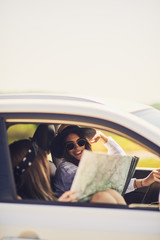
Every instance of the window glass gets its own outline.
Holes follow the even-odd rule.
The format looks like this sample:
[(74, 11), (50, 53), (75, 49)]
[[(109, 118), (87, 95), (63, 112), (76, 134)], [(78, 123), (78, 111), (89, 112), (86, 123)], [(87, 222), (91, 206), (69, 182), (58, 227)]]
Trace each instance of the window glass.
[(26, 138), (32, 137), (37, 127), (37, 124), (15, 124), (9, 127), (7, 133), (8, 131), (8, 140), (9, 144), (13, 142), (14, 141), (15, 141)]
[[(139, 161), (137, 167), (154, 168), (159, 168), (160, 166), (160, 158), (146, 149), (137, 144), (132, 141), (127, 139), (128, 138), (122, 137), (120, 136), (107, 131), (103, 131), (103, 133), (107, 136), (111, 136), (123, 149), (126, 153), (128, 155), (135, 156), (139, 157)], [(102, 143), (98, 142), (95, 144), (93, 144), (92, 149), (94, 151), (107, 151), (105, 147)]]

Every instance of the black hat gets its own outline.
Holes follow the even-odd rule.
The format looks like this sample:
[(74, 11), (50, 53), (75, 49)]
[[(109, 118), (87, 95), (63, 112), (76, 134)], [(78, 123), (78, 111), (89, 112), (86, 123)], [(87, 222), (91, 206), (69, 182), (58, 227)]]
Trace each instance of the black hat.
[(39, 125), (36, 130), (32, 138), (32, 141), (36, 142), (39, 147), (45, 151), (49, 153), (51, 144), (55, 136), (55, 128), (53, 124), (47, 124), (43, 123)]
[(66, 127), (60, 132), (58, 134), (53, 140), (51, 147), (51, 152), (53, 156), (59, 158), (63, 157), (65, 145), (65, 140), (67, 136), (71, 133), (75, 133), (79, 135), (80, 134), (89, 139), (89, 140), (92, 139), (96, 132), (96, 130), (92, 128), (83, 128), (76, 125), (70, 125)]

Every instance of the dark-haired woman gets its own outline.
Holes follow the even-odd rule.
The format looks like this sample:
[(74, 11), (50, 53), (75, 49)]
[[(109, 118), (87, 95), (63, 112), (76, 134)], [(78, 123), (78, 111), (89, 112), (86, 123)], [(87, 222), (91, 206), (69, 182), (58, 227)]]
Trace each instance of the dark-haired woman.
[[(52, 155), (55, 157), (59, 158), (63, 157), (64, 159), (59, 165), (57, 168), (54, 180), (54, 184), (56, 192), (58, 196), (61, 196), (64, 192), (69, 190), (72, 184), (78, 165), (82, 155), (84, 149), (91, 150), (91, 142), (93, 143), (98, 141), (100, 139), (107, 145), (109, 141), (112, 141), (112, 138), (108, 138), (101, 132), (96, 132), (95, 129), (89, 128), (81, 128), (77, 126), (73, 125), (71, 125), (66, 127), (57, 135), (53, 141), (51, 148)], [(120, 198), (124, 200), (120, 194), (114, 190), (112, 189), (108, 189), (110, 190), (105, 190), (112, 194), (112, 191)], [(113, 155), (114, 154), (116, 154), (117, 148), (116, 148), (113, 143), (112, 148)], [(94, 200), (94, 197), (90, 198)]]
[[(122, 148), (114, 141), (112, 137), (108, 137), (100, 131), (96, 131), (95, 129), (91, 128), (82, 128), (75, 125), (71, 125), (66, 127), (62, 125), (61, 128), (62, 128), (54, 139), (51, 147), (52, 155), (56, 158), (63, 158), (62, 162), (61, 162), (57, 168), (56, 174), (54, 180), (55, 189), (59, 197), (66, 191), (70, 190), (80, 160), (84, 149), (91, 150), (91, 144), (96, 142), (101, 139), (104, 145), (108, 150), (108, 155), (122, 155), (120, 156), (126, 155)], [(138, 179), (132, 178), (128, 187), (126, 193), (133, 191), (137, 188), (146, 187), (150, 186), (153, 183), (157, 184), (160, 183), (160, 169), (154, 169), (145, 179)], [(155, 195), (153, 199), (150, 193), (145, 200), (146, 202), (150, 202), (154, 201), (158, 199), (158, 192), (159, 186), (154, 189)]]

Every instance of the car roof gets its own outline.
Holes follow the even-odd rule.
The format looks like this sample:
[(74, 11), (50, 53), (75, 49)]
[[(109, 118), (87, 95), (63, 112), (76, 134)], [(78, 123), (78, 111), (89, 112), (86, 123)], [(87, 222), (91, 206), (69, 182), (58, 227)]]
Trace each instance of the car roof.
[[(98, 118), (114, 122), (121, 125), (126, 127), (140, 134), (150, 140), (159, 146), (160, 129), (145, 121), (132, 114), (133, 110), (137, 111), (141, 109), (145, 109), (150, 108), (150, 106), (134, 103), (136, 104), (131, 107), (131, 111), (129, 111), (129, 105), (127, 101), (127, 106), (124, 111), (122, 108), (110, 101), (100, 101), (96, 99), (91, 99), (78, 96), (69, 95), (65, 94), (0, 94), (0, 112), (3, 113), (52, 113), (74, 115)], [(121, 101), (121, 107), (123, 105)]]
[(111, 107), (116, 107), (117, 109), (121, 109), (122, 111), (131, 112), (147, 109), (152, 108), (151, 106), (147, 105), (134, 101), (130, 101), (118, 98), (99, 98), (76, 95), (76, 96), (73, 94), (60, 94), (56, 93), (52, 94), (42, 93), (22, 93), (24, 94), (18, 93), (20, 94), (0, 94), (0, 99), (45, 99), (64, 100), (77, 101), (95, 103), (105, 105)]

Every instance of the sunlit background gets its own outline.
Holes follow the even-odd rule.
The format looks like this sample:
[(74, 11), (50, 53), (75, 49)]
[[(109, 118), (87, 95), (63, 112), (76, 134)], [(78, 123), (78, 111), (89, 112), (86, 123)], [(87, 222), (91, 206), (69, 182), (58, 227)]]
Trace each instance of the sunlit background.
[(31, 92), (70, 93), (103, 98), (110, 97), (123, 98), (129, 100), (133, 100), (148, 104), (160, 103), (160, 22), (160, 0), (154, 0), (59, 0), (0, 0), (0, 93), (17, 92)]

